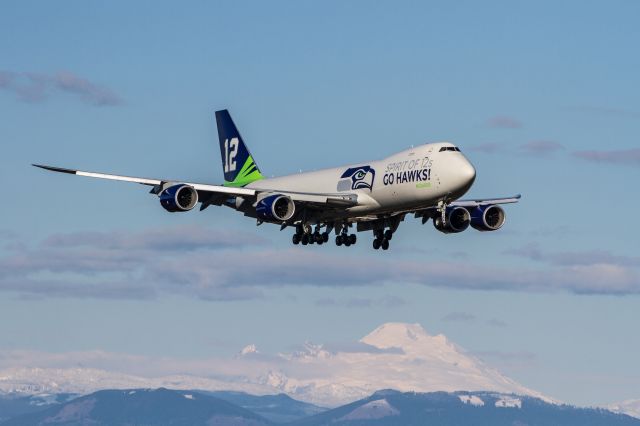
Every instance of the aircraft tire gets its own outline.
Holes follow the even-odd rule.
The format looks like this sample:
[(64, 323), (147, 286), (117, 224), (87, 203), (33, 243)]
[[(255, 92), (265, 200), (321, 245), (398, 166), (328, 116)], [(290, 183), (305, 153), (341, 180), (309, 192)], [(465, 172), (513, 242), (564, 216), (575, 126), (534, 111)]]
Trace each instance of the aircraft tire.
[(303, 234), (301, 238), (301, 241), (302, 245), (307, 245), (309, 241), (308, 236), (308, 234)]
[(317, 243), (320, 244), (324, 242), (324, 240), (321, 234), (319, 232), (314, 234), (314, 238)]
[(377, 250), (381, 247), (381, 241), (377, 238), (376, 237), (373, 241), (373, 247), (376, 251)]
[(342, 239), (340, 235), (339, 235), (335, 237), (335, 242), (336, 246), (341, 246), (342, 244)]
[(294, 245), (298, 245), (301, 241), (301, 238), (299, 234), (293, 234), (292, 238), (292, 242)]
[(328, 242), (329, 238), (329, 234), (328, 232), (324, 232), (323, 234), (322, 232), (322, 238), (324, 243)]
[(389, 248), (389, 241), (387, 239), (383, 239), (381, 243), (381, 246), (383, 250), (388, 250)]
[(356, 234), (352, 234), (349, 236), (349, 240), (350, 244), (351, 244), (355, 245), (357, 241), (357, 237)]

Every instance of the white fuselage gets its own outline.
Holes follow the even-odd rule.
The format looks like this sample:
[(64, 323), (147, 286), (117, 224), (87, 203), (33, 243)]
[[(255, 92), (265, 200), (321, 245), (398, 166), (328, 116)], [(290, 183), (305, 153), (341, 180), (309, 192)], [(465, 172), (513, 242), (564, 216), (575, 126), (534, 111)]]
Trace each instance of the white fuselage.
[(346, 216), (356, 216), (415, 210), (435, 206), (441, 201), (452, 201), (460, 197), (469, 190), (475, 179), (475, 168), (452, 143), (441, 142), (422, 145), (399, 152), (382, 160), (261, 180), (248, 185), (247, 188), (276, 192), (281, 191), (306, 193), (313, 192), (329, 194), (357, 194), (359, 204), (346, 210)]

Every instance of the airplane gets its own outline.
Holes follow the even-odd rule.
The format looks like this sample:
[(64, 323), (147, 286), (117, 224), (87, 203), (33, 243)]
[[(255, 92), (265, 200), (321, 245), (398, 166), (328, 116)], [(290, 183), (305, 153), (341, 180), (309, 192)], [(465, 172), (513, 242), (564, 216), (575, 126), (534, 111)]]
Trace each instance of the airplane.
[(519, 202), (520, 195), (504, 198), (459, 200), (473, 185), (476, 175), (475, 168), (456, 146), (447, 142), (429, 143), (404, 150), (381, 160), (272, 178), (264, 177), (227, 110), (215, 111), (224, 178), (224, 183), (220, 185), (205, 184), (166, 179), (153, 179), (83, 171), (38, 164), (32, 165), (51, 171), (96, 178), (137, 183), (151, 187), (150, 193), (158, 196), (162, 207), (169, 212), (190, 212), (199, 202), (201, 211), (212, 205), (230, 207), (257, 221), (258, 225), (268, 223), (280, 225), (280, 230), (290, 227), (295, 228), (291, 243), (307, 245), (328, 243), (331, 231), (335, 232), (335, 245), (348, 247), (357, 243), (357, 236), (350, 232), (354, 226), (357, 232), (369, 231), (373, 233), (373, 249), (389, 250), (389, 242), (407, 214), (419, 218), (424, 225), (431, 218), (435, 229), (446, 234), (464, 232), (469, 226), (480, 231), (496, 231), (504, 225), (506, 214), (500, 205)]

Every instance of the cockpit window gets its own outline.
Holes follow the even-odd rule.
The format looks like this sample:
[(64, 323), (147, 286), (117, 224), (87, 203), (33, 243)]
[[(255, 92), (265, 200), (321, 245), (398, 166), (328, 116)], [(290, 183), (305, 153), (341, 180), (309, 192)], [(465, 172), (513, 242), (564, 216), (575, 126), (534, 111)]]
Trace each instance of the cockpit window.
[(448, 151), (455, 151), (460, 152), (460, 149), (457, 147), (441, 147), (439, 150), (439, 152)]

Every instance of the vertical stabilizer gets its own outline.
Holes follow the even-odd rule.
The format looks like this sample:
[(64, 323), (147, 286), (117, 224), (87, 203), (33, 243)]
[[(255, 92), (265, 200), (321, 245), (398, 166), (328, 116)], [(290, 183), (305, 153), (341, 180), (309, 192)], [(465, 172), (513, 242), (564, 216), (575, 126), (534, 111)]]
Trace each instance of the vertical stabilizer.
[(215, 112), (224, 176), (224, 186), (241, 187), (258, 180), (263, 179), (262, 175), (236, 127), (227, 109)]

